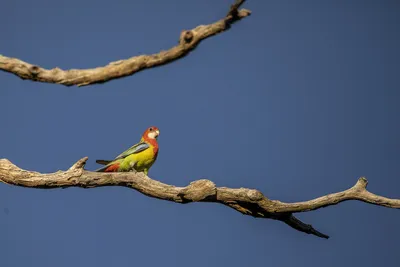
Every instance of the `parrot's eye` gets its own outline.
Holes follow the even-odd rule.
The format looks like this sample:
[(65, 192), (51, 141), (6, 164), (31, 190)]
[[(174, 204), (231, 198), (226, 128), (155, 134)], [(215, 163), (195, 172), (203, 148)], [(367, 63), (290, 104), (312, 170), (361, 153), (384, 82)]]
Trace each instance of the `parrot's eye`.
[(151, 127), (150, 126), (149, 131), (153, 131), (153, 128)]

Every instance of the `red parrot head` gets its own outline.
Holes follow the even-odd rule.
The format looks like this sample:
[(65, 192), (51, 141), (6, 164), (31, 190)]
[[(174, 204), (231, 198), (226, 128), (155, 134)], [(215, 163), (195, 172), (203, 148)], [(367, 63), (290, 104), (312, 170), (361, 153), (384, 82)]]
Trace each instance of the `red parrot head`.
[(160, 133), (159, 129), (157, 127), (153, 126), (146, 129), (146, 130), (143, 134), (143, 136), (142, 134), (143, 139), (148, 139), (152, 140), (157, 139)]

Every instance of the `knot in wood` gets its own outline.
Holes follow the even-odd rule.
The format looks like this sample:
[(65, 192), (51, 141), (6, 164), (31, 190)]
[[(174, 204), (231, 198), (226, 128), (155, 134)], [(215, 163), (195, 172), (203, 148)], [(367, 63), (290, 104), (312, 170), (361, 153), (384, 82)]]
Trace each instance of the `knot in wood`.
[(253, 189), (249, 189), (247, 193), (248, 198), (252, 201), (258, 201), (264, 198), (264, 196), (260, 191)]
[(192, 31), (184, 31), (182, 34), (181, 38), (183, 39), (184, 43), (190, 43), (193, 39), (194, 36)]
[(50, 71), (54, 72), (52, 73), (57, 73), (61, 71), (63, 71), (58, 67), (56, 67)]
[(193, 202), (195, 202), (203, 200), (208, 197), (216, 194), (216, 188), (215, 184), (211, 181), (206, 179), (201, 179), (203, 180), (198, 180), (190, 183), (187, 187), (183, 189), (180, 195), (182, 197)]
[(30, 71), (33, 76), (37, 76), (39, 72), (40, 68), (38, 66), (34, 65), (32, 67), (31, 65)]

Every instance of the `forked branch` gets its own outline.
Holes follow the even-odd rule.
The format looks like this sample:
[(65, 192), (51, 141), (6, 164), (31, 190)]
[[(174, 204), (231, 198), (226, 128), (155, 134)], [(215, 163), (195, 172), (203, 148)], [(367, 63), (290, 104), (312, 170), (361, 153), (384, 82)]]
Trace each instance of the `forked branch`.
[(156, 54), (135, 56), (128, 59), (112, 62), (105, 66), (89, 69), (77, 69), (63, 70), (57, 67), (52, 69), (46, 69), (36, 65), (25, 62), (17, 58), (12, 58), (0, 55), (0, 70), (14, 74), (23, 79), (42, 82), (60, 84), (67, 86), (74, 86), (72, 85), (83, 86), (106, 82), (110, 80), (132, 75), (140, 71), (151, 68), (170, 63), (186, 55), (195, 48), (202, 40), (227, 30), (235, 22), (252, 14), (249, 10), (239, 8), (246, 0), (236, 0), (225, 17), (217, 22), (207, 25), (202, 25), (190, 30), (185, 30), (181, 33), (178, 44), (166, 51), (162, 51)]
[(87, 188), (105, 186), (123, 186), (134, 189), (150, 197), (166, 200), (178, 203), (203, 202), (214, 202), (228, 206), (243, 214), (261, 218), (267, 218), (282, 221), (297, 230), (325, 238), (329, 237), (314, 229), (311, 225), (306, 224), (294, 217), (291, 213), (310, 211), (336, 204), (349, 200), (357, 200), (372, 204), (393, 208), (400, 209), (400, 199), (391, 199), (373, 194), (366, 189), (367, 181), (363, 176), (354, 186), (344, 191), (327, 195), (308, 201), (292, 203), (286, 203), (268, 198), (259, 191), (254, 189), (240, 188), (236, 189), (216, 186), (212, 181), (204, 179), (191, 182), (187, 187), (178, 187), (162, 183), (152, 179), (141, 173), (99, 173), (84, 170), (84, 166), (88, 158), (86, 157), (77, 162), (66, 171), (60, 171), (53, 173), (45, 174), (21, 169), (6, 159), (0, 159), (0, 181), (13, 185), (35, 188), (54, 188), (77, 187)]

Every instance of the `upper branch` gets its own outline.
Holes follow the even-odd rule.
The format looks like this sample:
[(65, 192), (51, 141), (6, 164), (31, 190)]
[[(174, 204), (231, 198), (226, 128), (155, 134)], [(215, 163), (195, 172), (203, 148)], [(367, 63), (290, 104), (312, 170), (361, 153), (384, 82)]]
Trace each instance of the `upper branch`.
[(142, 70), (151, 68), (169, 63), (178, 59), (186, 55), (198, 45), (202, 40), (226, 30), (235, 22), (250, 15), (251, 11), (244, 9), (238, 9), (246, 0), (237, 0), (231, 7), (227, 15), (222, 19), (214, 23), (207, 25), (201, 25), (191, 30), (182, 31), (179, 40), (179, 44), (166, 51), (162, 51), (156, 54), (135, 56), (128, 59), (112, 62), (105, 66), (89, 69), (77, 69), (63, 70), (57, 67), (49, 70), (33, 64), (28, 63), (16, 58), (12, 58), (0, 55), (0, 70), (14, 74), (20, 78), (35, 81), (59, 84), (70, 86), (74, 85), (83, 86), (99, 83), (103, 83), (110, 80), (132, 75)]
[(13, 185), (36, 188), (62, 188), (75, 186), (85, 188), (105, 186), (123, 186), (132, 188), (150, 197), (181, 203), (198, 202), (216, 202), (230, 207), (243, 214), (261, 218), (268, 218), (282, 221), (297, 230), (325, 238), (329, 237), (314, 229), (311, 225), (306, 224), (294, 217), (291, 213), (310, 211), (336, 204), (348, 200), (357, 200), (391, 208), (400, 209), (400, 199), (391, 199), (373, 194), (366, 190), (367, 180), (363, 177), (351, 188), (341, 192), (331, 194), (307, 201), (295, 203), (286, 203), (275, 200), (271, 200), (255, 189), (217, 187), (212, 181), (204, 179), (191, 182), (187, 187), (178, 187), (162, 183), (152, 179), (141, 173), (101, 173), (85, 171), (84, 166), (88, 157), (84, 157), (66, 171), (60, 171), (53, 173), (45, 174), (21, 169), (6, 159), (0, 159), (0, 181)]

